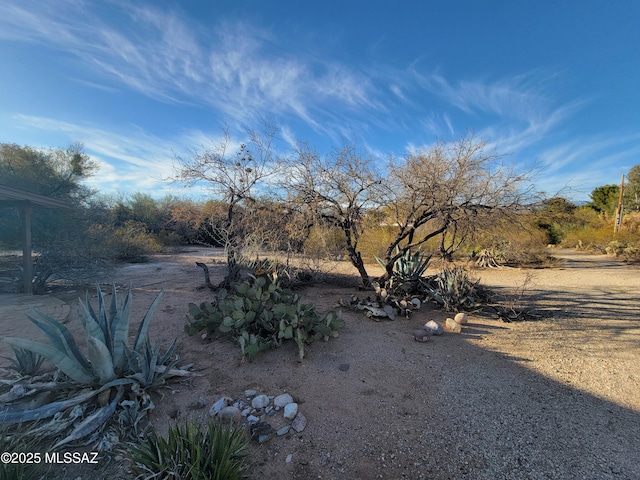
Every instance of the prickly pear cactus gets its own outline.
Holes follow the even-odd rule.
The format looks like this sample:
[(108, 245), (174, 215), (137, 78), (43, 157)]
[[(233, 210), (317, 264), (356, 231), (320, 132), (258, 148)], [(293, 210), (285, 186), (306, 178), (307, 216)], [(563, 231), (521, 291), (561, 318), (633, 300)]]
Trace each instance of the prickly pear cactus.
[(300, 360), (305, 356), (305, 346), (318, 339), (326, 340), (337, 336), (337, 332), (344, 324), (335, 311), (329, 312), (322, 320), (313, 305), (301, 303), (300, 296), (288, 289), (280, 288), (276, 274), (267, 274), (258, 276), (251, 276), (248, 280), (232, 284), (230, 290), (219, 290), (215, 303), (189, 304), (190, 319), (184, 330), (190, 335), (204, 331), (204, 336), (216, 332), (233, 336), (240, 346), (243, 356), (250, 358), (262, 350), (278, 347), (285, 340), (293, 340), (298, 344)]

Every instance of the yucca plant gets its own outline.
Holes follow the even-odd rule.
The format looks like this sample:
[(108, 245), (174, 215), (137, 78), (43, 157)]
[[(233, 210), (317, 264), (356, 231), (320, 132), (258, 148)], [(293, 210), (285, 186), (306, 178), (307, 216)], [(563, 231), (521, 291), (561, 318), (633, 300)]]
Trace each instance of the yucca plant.
[[(11, 433), (7, 427), (0, 426), (0, 452), (17, 453), (26, 453), (34, 451), (35, 443), (32, 436), (28, 434), (28, 430), (25, 427)], [(5, 480), (30, 480), (40, 478), (41, 463), (37, 462), (32, 463), (20, 462), (15, 463), (2, 461), (0, 464), (0, 479)]]
[(170, 427), (166, 438), (158, 436), (154, 428), (138, 443), (131, 444), (127, 452), (132, 463), (131, 468), (137, 480), (235, 480), (245, 478), (248, 467), (246, 449), (248, 442), (244, 438), (244, 432), (230, 425), (226, 425), (210, 420), (204, 429), (191, 420), (182, 425), (177, 424)]

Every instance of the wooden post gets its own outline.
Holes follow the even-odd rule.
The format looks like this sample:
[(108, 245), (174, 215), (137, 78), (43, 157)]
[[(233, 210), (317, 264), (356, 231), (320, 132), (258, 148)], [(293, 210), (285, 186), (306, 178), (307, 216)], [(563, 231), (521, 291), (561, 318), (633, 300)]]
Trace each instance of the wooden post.
[(21, 207), (21, 214), (23, 222), (22, 227), (23, 260), (23, 293), (28, 294), (33, 294), (33, 286), (32, 288), (33, 274), (31, 228), (32, 206), (31, 202), (25, 202)]
[(621, 225), (622, 221), (623, 209), (623, 203), (624, 181), (624, 175), (623, 173), (621, 180), (619, 199), (614, 226), (614, 235), (620, 232)]

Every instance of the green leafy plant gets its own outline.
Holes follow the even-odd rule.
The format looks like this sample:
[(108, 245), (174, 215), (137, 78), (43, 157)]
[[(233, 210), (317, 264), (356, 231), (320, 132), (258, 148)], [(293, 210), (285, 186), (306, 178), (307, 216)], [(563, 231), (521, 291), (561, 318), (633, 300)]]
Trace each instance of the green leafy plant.
[[(4, 341), (16, 348), (27, 350), (46, 359), (58, 369), (49, 382), (41, 382), (29, 377), (23, 383), (12, 385), (11, 403), (0, 410), (0, 423), (10, 424), (54, 418), (41, 432), (41, 436), (58, 436), (71, 429), (66, 437), (56, 443), (57, 447), (84, 438), (104, 426), (117, 409), (122, 401), (134, 401), (140, 404), (139, 410), (144, 411), (152, 404), (144, 389), (157, 386), (165, 377), (177, 375), (184, 376), (191, 374), (187, 370), (174, 369), (178, 359), (171, 359), (175, 346), (175, 341), (163, 355), (149, 340), (149, 324), (163, 292), (157, 295), (141, 322), (132, 346), (128, 346), (129, 328), (129, 316), (132, 300), (131, 288), (122, 303), (118, 304), (117, 293), (114, 285), (111, 302), (108, 307), (100, 288), (97, 289), (98, 307), (94, 310), (87, 293), (85, 302), (80, 301), (79, 313), (86, 339), (86, 356), (82, 353), (70, 331), (60, 322), (36, 310), (28, 318), (47, 336), (48, 344), (12, 337), (0, 337)], [(61, 398), (31, 409), (28, 401), (34, 394), (46, 391), (51, 396)]]
[(280, 346), (282, 341), (293, 339), (298, 346), (300, 360), (305, 356), (305, 345), (320, 339), (326, 340), (337, 335), (337, 330), (344, 326), (344, 321), (338, 318), (337, 312), (329, 312), (322, 320), (313, 305), (301, 303), (301, 297), (289, 289), (283, 289), (279, 284), (277, 274), (265, 274), (232, 284), (230, 291), (224, 289), (220, 290), (214, 303), (205, 302), (198, 306), (192, 303), (188, 306), (191, 317), (184, 330), (190, 335), (203, 331), (205, 336), (215, 332), (231, 334), (239, 344), (244, 356), (251, 357), (263, 350)]
[(128, 453), (132, 463), (132, 470), (138, 480), (210, 480), (234, 480), (245, 478), (248, 467), (246, 448), (248, 443), (244, 438), (244, 432), (230, 425), (225, 426), (210, 419), (205, 429), (192, 421), (181, 425), (177, 424), (170, 427), (166, 438), (158, 436), (153, 428), (139, 443), (131, 444)]

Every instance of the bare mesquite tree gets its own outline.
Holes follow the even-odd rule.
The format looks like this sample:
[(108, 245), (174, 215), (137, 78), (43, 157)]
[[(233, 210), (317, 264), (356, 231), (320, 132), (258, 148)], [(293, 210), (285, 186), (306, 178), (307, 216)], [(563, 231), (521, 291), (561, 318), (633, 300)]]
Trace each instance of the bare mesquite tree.
[(247, 224), (246, 216), (256, 202), (259, 194), (264, 190), (268, 179), (276, 174), (276, 162), (272, 148), (272, 144), (277, 129), (266, 127), (263, 132), (248, 131), (249, 141), (239, 146), (236, 151), (231, 151), (231, 139), (228, 131), (224, 130), (224, 137), (217, 147), (193, 152), (190, 158), (177, 157), (176, 173), (173, 179), (191, 186), (198, 184), (208, 186), (216, 198), (222, 201), (226, 208), (225, 218), (220, 224), (215, 226), (217, 237), (225, 247), (228, 269), (227, 276), (220, 286), (228, 287), (230, 283), (239, 280), (240, 270), (237, 264)]
[(365, 286), (370, 286), (370, 281), (358, 244), (362, 232), (364, 215), (374, 204), (374, 189), (383, 181), (372, 164), (372, 160), (363, 156), (354, 144), (346, 143), (327, 157), (321, 156), (307, 145), (297, 148), (297, 155), (289, 162), (285, 187), (289, 193), (289, 199), (294, 208), (339, 229), (344, 233), (347, 256), (359, 273)]
[(408, 154), (400, 161), (390, 160), (388, 175), (379, 198), (380, 206), (388, 216), (386, 223), (397, 228), (397, 234), (386, 250), (384, 260), (386, 273), (381, 280), (386, 280), (391, 276), (395, 262), (407, 251), (419, 248), (432, 238), (449, 234), (448, 245), (442, 237), (440, 247), (444, 254), (451, 254), (460, 240), (480, 226), (499, 216), (508, 215), (520, 211), (530, 192), (527, 173), (519, 173), (511, 166), (505, 165), (496, 153), (486, 151), (486, 144), (469, 135), (459, 140), (448, 143), (440, 142), (429, 149)]

